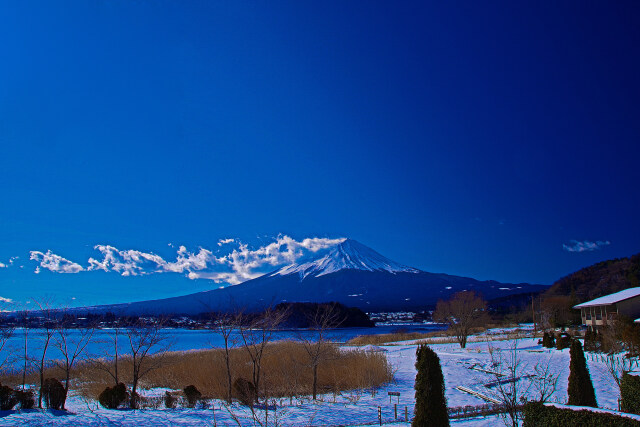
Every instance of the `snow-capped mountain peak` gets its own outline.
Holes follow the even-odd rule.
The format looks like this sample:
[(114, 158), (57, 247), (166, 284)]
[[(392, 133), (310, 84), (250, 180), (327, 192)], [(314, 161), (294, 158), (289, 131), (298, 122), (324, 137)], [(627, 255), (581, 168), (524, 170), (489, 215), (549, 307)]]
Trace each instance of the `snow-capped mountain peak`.
[(397, 263), (383, 256), (372, 249), (352, 239), (345, 239), (344, 241), (333, 247), (328, 251), (309, 261), (284, 267), (271, 274), (272, 276), (279, 275), (288, 275), (298, 273), (301, 279), (308, 277), (317, 277), (343, 270), (385, 271), (391, 273), (406, 272), (418, 274), (419, 270)]

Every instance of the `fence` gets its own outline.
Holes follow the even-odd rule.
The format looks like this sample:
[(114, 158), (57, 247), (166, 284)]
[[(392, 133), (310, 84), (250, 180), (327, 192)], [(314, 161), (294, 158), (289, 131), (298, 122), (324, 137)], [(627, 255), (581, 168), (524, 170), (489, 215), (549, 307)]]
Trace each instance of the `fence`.
[(483, 404), (485, 405), (470, 406), (454, 407), (448, 408), (449, 418), (452, 419), (471, 418), (481, 416), (493, 415), (506, 412), (505, 406), (501, 404)]

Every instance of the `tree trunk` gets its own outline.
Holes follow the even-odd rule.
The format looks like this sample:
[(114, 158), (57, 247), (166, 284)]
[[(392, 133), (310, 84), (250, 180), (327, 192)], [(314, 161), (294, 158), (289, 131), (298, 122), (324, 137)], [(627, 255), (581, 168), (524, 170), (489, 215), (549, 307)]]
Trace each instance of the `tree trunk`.
[(313, 367), (313, 381), (312, 388), (313, 400), (315, 401), (317, 397), (317, 364), (314, 364)]
[(260, 376), (260, 366), (261, 365), (258, 364), (254, 365), (254, 384), (256, 392), (256, 402), (259, 401), (260, 392), (259, 388)]
[(39, 371), (40, 381), (40, 385), (38, 397), (38, 406), (41, 410), (42, 408), (42, 393), (44, 381), (44, 373), (43, 366), (42, 364)]
[(118, 329), (116, 329), (115, 334), (115, 363), (114, 370), (115, 382), (117, 386), (119, 382), (118, 369)]
[(22, 379), (22, 389), (24, 392), (25, 388), (26, 380), (26, 375), (28, 359), (28, 355), (27, 342), (28, 336), (27, 327), (25, 323), (24, 347), (24, 365)]
[(65, 387), (65, 392), (62, 406), (62, 410), (66, 410), (66, 400), (68, 395), (69, 389), (70, 383), (69, 385), (70, 379), (70, 368), (69, 366), (66, 370)]
[(136, 393), (138, 382), (138, 376), (136, 371), (134, 370), (133, 378), (132, 391), (132, 395)]
[(230, 356), (227, 350), (225, 360), (226, 358), (226, 365), (228, 384), (227, 397), (227, 401), (230, 405), (232, 402), (232, 379), (230, 365)]

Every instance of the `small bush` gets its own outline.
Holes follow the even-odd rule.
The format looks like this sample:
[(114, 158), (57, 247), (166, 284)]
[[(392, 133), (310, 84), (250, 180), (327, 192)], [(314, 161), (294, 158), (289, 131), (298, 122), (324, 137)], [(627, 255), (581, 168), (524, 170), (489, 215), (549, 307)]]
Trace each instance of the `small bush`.
[(523, 427), (630, 427), (638, 427), (639, 422), (627, 417), (606, 413), (602, 413), (585, 410), (576, 410), (565, 408), (557, 408), (553, 406), (547, 406), (539, 402), (530, 402), (525, 404), (523, 408), (524, 422)]
[(129, 394), (126, 387), (122, 382), (113, 387), (108, 387), (99, 395), (98, 400), (102, 406), (108, 409), (116, 409), (122, 405), (129, 397)]
[(596, 332), (589, 329), (587, 329), (584, 336), (584, 351), (595, 352), (599, 350), (599, 346), (597, 334)]
[(201, 398), (202, 396), (201, 392), (194, 386), (193, 385), (189, 385), (183, 390), (185, 397), (187, 401), (187, 405), (189, 408), (193, 408)]
[(35, 405), (35, 401), (34, 392), (31, 390), (14, 390), (14, 394), (17, 401), (20, 405), (20, 409), (33, 409)]
[(243, 378), (239, 378), (234, 381), (233, 388), (234, 396), (243, 404), (247, 406), (252, 406), (256, 400), (256, 390), (254, 384), (250, 381)]
[(15, 395), (14, 390), (7, 386), (0, 385), (0, 410), (11, 410), (17, 405), (18, 401)]
[(640, 414), (640, 377), (626, 373), (624, 373), (620, 384), (621, 402), (621, 410), (625, 412), (636, 414)]
[(560, 350), (571, 347), (572, 338), (569, 334), (565, 333), (560, 333), (555, 341), (556, 347), (556, 349)]
[(556, 344), (555, 343), (555, 338), (553, 333), (551, 332), (544, 332), (542, 343), (543, 347), (548, 348), (554, 348)]
[(167, 391), (165, 391), (164, 400), (165, 407), (168, 409), (173, 409), (176, 407), (177, 399)]
[(58, 410), (62, 409), (65, 401), (66, 397), (65, 389), (61, 382), (54, 378), (46, 378), (43, 384), (42, 393), (46, 406), (50, 409)]

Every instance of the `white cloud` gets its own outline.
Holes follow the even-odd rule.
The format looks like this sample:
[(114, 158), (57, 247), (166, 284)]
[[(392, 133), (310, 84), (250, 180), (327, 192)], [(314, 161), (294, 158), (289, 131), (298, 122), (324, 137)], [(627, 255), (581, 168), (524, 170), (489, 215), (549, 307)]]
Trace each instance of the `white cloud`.
[(596, 242), (588, 241), (581, 241), (571, 240), (570, 244), (563, 244), (563, 250), (570, 252), (588, 252), (597, 250), (604, 246), (610, 245), (610, 241), (594, 241)]
[(17, 256), (14, 256), (10, 258), (8, 263), (4, 263), (0, 262), (0, 268), (7, 268), (13, 265), (15, 261), (16, 260), (20, 257)]
[(227, 238), (229, 239), (220, 239), (217, 244), (219, 246), (221, 246), (227, 244), (233, 243), (236, 240), (232, 238)]
[(228, 245), (227, 253), (223, 255), (216, 255), (210, 250), (201, 247), (196, 251), (190, 251), (183, 245), (178, 246), (175, 260), (165, 260), (162, 256), (149, 252), (131, 249), (122, 250), (110, 245), (97, 245), (93, 248), (99, 252), (101, 256), (89, 258), (87, 268), (53, 253), (49, 250), (45, 253), (32, 250), (30, 259), (39, 262), (34, 273), (39, 273), (44, 269), (60, 273), (74, 273), (101, 270), (107, 272), (115, 272), (123, 276), (135, 276), (169, 272), (183, 274), (192, 279), (207, 279), (219, 283), (228, 283), (234, 285), (260, 276), (275, 269), (298, 262), (313, 254), (341, 243), (345, 239), (309, 238), (298, 241), (286, 235), (280, 235), (269, 244), (256, 248), (252, 248), (236, 239), (220, 239), (218, 246)]
[(56, 273), (76, 273), (83, 271), (83, 267), (78, 264), (53, 253), (49, 250), (45, 253), (34, 251), (30, 251), (30, 259), (39, 262), (39, 265), (34, 272), (39, 273), (43, 267), (44, 268)]
[(0, 302), (3, 303), (12, 303), (13, 301), (12, 299), (3, 297), (0, 296)]
[(218, 246), (235, 243), (236, 247), (225, 255), (217, 256), (210, 250), (201, 248), (192, 253), (184, 246), (179, 246), (175, 261), (168, 261), (156, 254), (134, 250), (122, 250), (109, 245), (96, 245), (95, 247), (102, 255), (101, 259), (89, 258), (87, 271), (100, 270), (107, 272), (116, 272), (124, 276), (132, 276), (171, 272), (184, 274), (191, 279), (207, 279), (219, 283), (237, 284), (256, 277), (283, 266), (292, 264), (309, 255), (333, 246), (345, 239), (309, 238), (298, 241), (288, 236), (280, 235), (272, 243), (254, 249), (236, 239), (223, 239), (218, 242)]
[(232, 270), (196, 273), (192, 278), (204, 278), (213, 280), (218, 283), (225, 282), (236, 284), (258, 277), (263, 274), (283, 266), (295, 263), (311, 253), (334, 246), (342, 242), (344, 238), (333, 239), (321, 238), (309, 238), (299, 241), (285, 235), (280, 235), (273, 243), (252, 250), (248, 245), (239, 242), (238, 247), (229, 254), (215, 260), (220, 264)]
[(162, 265), (166, 264), (163, 258), (157, 255), (136, 250), (121, 250), (109, 245), (97, 245), (93, 248), (102, 253), (102, 260), (97, 260), (89, 257), (87, 271), (93, 270), (114, 271), (119, 273), (123, 276), (133, 276), (162, 271)]

